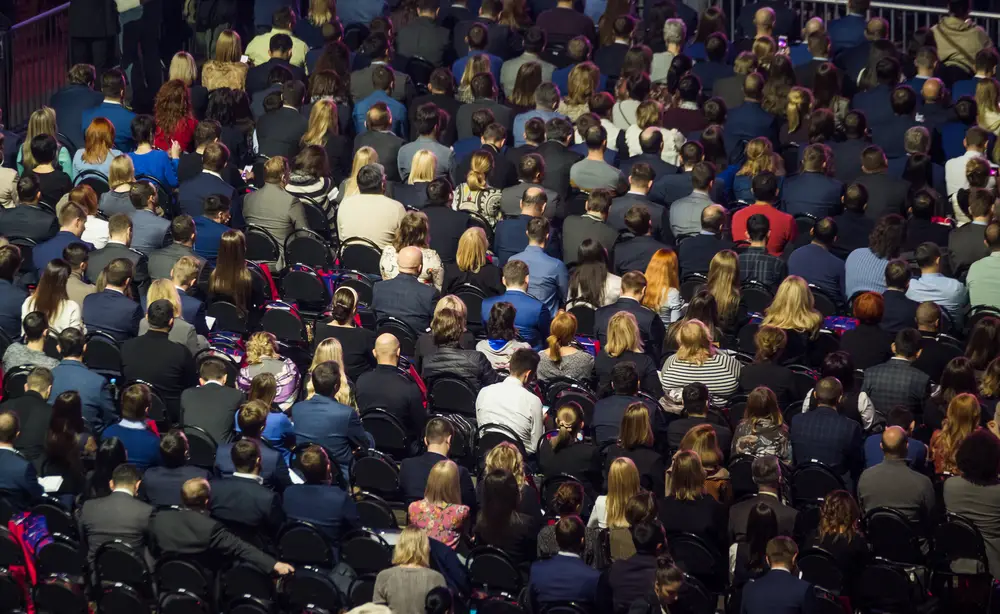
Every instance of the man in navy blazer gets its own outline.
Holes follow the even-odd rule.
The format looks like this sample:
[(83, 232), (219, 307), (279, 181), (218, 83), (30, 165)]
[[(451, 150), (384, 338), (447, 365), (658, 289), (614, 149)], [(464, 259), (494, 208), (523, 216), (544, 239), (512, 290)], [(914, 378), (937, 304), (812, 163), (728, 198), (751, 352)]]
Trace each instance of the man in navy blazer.
[(187, 463), (189, 452), (189, 446), (185, 433), (178, 431), (170, 431), (160, 438), (159, 447), (161, 464), (147, 469), (140, 484), (139, 493), (140, 498), (157, 507), (181, 505), (181, 488), (187, 480), (195, 478), (210, 479), (212, 475), (207, 470)]
[(252, 439), (244, 439), (233, 444), (230, 457), (236, 471), (232, 476), (212, 480), (211, 512), (213, 517), (228, 525), (230, 529), (240, 533), (239, 529), (262, 533), (267, 536), (274, 537), (284, 521), (285, 516), (281, 506), (281, 497), (264, 485), (261, 475), (261, 454), (259, 444)]
[(38, 476), (32, 463), (14, 449), (14, 444), (20, 433), (20, 427), (17, 415), (10, 411), (0, 412), (0, 494), (14, 507), (15, 511), (22, 511), (28, 508), (38, 501), (43, 496), (43, 490), (38, 481)]
[(82, 117), (84, 112), (101, 104), (104, 99), (103, 95), (93, 89), (96, 79), (96, 73), (94, 67), (88, 64), (75, 64), (68, 72), (68, 85), (54, 93), (49, 99), (49, 106), (55, 110), (63, 135), (69, 139), (70, 143), (62, 143), (74, 150), (84, 147), (84, 133), (82, 123)]
[(798, 556), (798, 549), (791, 537), (779, 536), (770, 540), (766, 547), (766, 558), (771, 570), (763, 576), (748, 583), (743, 590), (740, 614), (751, 614), (803, 613), (812, 611), (814, 596), (813, 585), (798, 578), (795, 564)]
[(187, 293), (195, 285), (203, 264), (192, 256), (184, 256), (175, 263), (170, 271), (172, 280), (178, 292), (181, 302), (182, 313), (181, 318), (194, 326), (197, 334), (207, 336), (209, 332), (206, 320), (206, 307), (204, 302)]
[[(260, 475), (263, 485), (279, 493), (292, 483), (287, 464), (282, 453), (261, 439), (270, 408), (263, 401), (250, 401), (242, 406), (237, 415), (237, 421), (242, 437), (241, 441), (252, 441), (258, 445), (260, 452)], [(223, 476), (231, 476), (238, 470), (232, 459), (232, 452), (235, 444), (228, 443), (219, 446), (216, 455), (216, 471)]]
[[(548, 201), (546, 191), (539, 187), (530, 187), (525, 189), (520, 202), (520, 215), (514, 218), (502, 220), (496, 225), (494, 237), (494, 251), (498, 257), (501, 264), (505, 264), (511, 257), (524, 251), (528, 245), (527, 226), (531, 219), (544, 216)], [(553, 237), (545, 245), (545, 253), (554, 258), (561, 259), (560, 248), (562, 241)]]
[(228, 225), (231, 218), (230, 206), (231, 207), (230, 199), (223, 195), (214, 194), (207, 197), (204, 201), (204, 210), (202, 215), (194, 217), (196, 236), (194, 248), (197, 255), (205, 259), (211, 267), (215, 267), (223, 234), (231, 229)]
[(405, 321), (418, 335), (426, 330), (430, 324), (439, 294), (433, 285), (424, 284), (417, 279), (423, 270), (423, 259), (421, 249), (411, 246), (399, 251), (397, 258), (399, 273), (395, 278), (381, 281), (375, 284), (373, 294), (372, 307), (378, 318), (390, 316)]
[(171, 226), (171, 221), (157, 215), (155, 211), (158, 204), (158, 192), (148, 181), (139, 181), (133, 184), (129, 194), (130, 200), (135, 210), (130, 216), (132, 223), (132, 236), (130, 246), (148, 257), (153, 251), (163, 248), (169, 241)]
[(841, 18), (830, 21), (827, 27), (827, 32), (830, 38), (832, 46), (832, 51), (835, 55), (840, 52), (863, 44), (866, 40), (865, 33), (867, 22), (866, 16), (871, 0), (848, 0), (847, 5), (848, 14)]
[(645, 353), (651, 356), (658, 365), (665, 336), (665, 327), (657, 313), (641, 304), (648, 284), (642, 271), (631, 271), (622, 276), (621, 295), (616, 302), (598, 309), (595, 313), (595, 331), (602, 344), (607, 343), (607, 329), (611, 318), (620, 311), (625, 311), (632, 314), (635, 318), (641, 335)]
[(792, 215), (809, 214), (819, 219), (839, 213), (844, 186), (842, 182), (828, 175), (827, 170), (831, 162), (828, 148), (820, 143), (806, 146), (802, 161), (802, 172), (785, 180), (781, 195), (784, 211)]
[(205, 147), (202, 159), (203, 169), (199, 175), (180, 184), (178, 192), (178, 202), (183, 213), (195, 217), (202, 215), (206, 198), (213, 195), (221, 195), (227, 197), (231, 203), (235, 196), (235, 189), (222, 178), (222, 174), (229, 160), (229, 152), (225, 145), (218, 143), (211, 143)]
[(124, 73), (118, 68), (111, 68), (102, 75), (101, 88), (104, 98), (102, 103), (83, 112), (81, 116), (81, 128), (84, 133), (93, 120), (98, 117), (103, 117), (112, 123), (115, 129), (115, 135), (114, 148), (122, 152), (130, 152), (134, 150), (136, 145), (131, 131), (131, 123), (136, 114), (124, 107), (124, 102), (126, 87), (126, 79)]
[(356, 506), (349, 493), (337, 486), (333, 485), (332, 464), (325, 451), (320, 445), (309, 445), (301, 455), (299, 462), (305, 483), (291, 486), (283, 492), (283, 509), (288, 519), (308, 522), (314, 525), (330, 539), (332, 544), (338, 544), (343, 535), (362, 526)]
[(686, 238), (677, 245), (678, 261), (681, 278), (694, 273), (707, 275), (711, 261), (715, 254), (724, 249), (732, 249), (733, 243), (729, 240), (722, 237), (722, 229), (727, 217), (726, 209), (720, 205), (711, 205), (703, 210), (701, 216), (701, 233)]
[(59, 232), (50, 239), (35, 246), (32, 251), (33, 264), (36, 270), (41, 274), (49, 262), (57, 258), (61, 259), (65, 248), (72, 243), (81, 243), (89, 250), (93, 250), (93, 245), (80, 239), (86, 222), (86, 212), (80, 207), (72, 203), (69, 203), (61, 209), (58, 219), (60, 226)]
[(0, 247), (0, 329), (13, 340), (21, 335), (21, 307), (28, 296), (27, 292), (14, 284), (14, 279), (20, 268), (22, 260), (19, 248), (13, 245)]
[[(828, 377), (819, 381), (814, 388), (814, 401), (810, 411), (796, 417), (792, 424), (790, 434), (794, 458), (805, 460), (817, 460), (825, 464), (835, 473), (842, 476), (849, 486), (863, 468), (863, 437), (861, 425), (840, 413), (837, 408), (843, 395), (843, 387), (836, 378)], [(863, 421), (870, 423), (874, 418), (870, 416), (862, 416)]]
[(767, 137), (773, 145), (778, 142), (778, 135), (779, 123), (778, 118), (764, 110), (761, 104), (765, 79), (760, 73), (755, 72), (746, 76), (744, 83), (744, 103), (729, 111), (724, 131), (724, 139), (731, 157), (737, 150), (742, 151), (750, 140), (759, 137)]
[(688, 141), (682, 145), (680, 153), (682, 167), (678, 173), (662, 175), (657, 174), (648, 194), (649, 199), (656, 203), (669, 207), (675, 201), (691, 194), (693, 190), (691, 175), (694, 165), (704, 160), (704, 149), (700, 142), (694, 141)]
[(507, 292), (499, 296), (487, 298), (482, 301), (481, 313), (482, 321), (487, 323), (492, 306), (499, 302), (507, 302), (512, 304), (516, 311), (514, 324), (520, 338), (534, 347), (540, 348), (544, 340), (548, 336), (551, 314), (543, 302), (527, 293), (529, 280), (528, 267), (523, 261), (511, 260), (503, 267), (503, 282)]
[(17, 181), (17, 203), (14, 207), (7, 209), (0, 208), (0, 234), (9, 238), (18, 237), (28, 238), (39, 244), (56, 235), (59, 229), (59, 225), (55, 215), (38, 206), (41, 197), (40, 184), (37, 175), (28, 172)]
[(67, 326), (59, 335), (59, 350), (63, 357), (59, 364), (52, 369), (53, 383), (49, 399), (52, 403), (62, 392), (74, 390), (80, 395), (83, 417), (87, 422), (92, 432), (97, 432), (116, 421), (114, 414), (116, 406), (110, 390), (108, 380), (87, 368), (82, 361), (86, 345), (85, 334), (79, 329)]
[(851, 104), (853, 110), (862, 112), (866, 115), (867, 124), (874, 133), (879, 125), (883, 125), (893, 120), (894, 116), (893, 108), (891, 104), (892, 94), (899, 81), (901, 70), (900, 64), (895, 58), (887, 57), (878, 61), (875, 68), (877, 85), (873, 88), (854, 95)]
[[(454, 432), (454, 428), (448, 420), (441, 418), (432, 418), (427, 423), (424, 430), (424, 441), (427, 451), (419, 456), (402, 459), (399, 474), (399, 482), (402, 495), (406, 501), (415, 501), (423, 498), (430, 472), (434, 465), (443, 460), (447, 460)], [(470, 507), (470, 517), (474, 517), (477, 505), (477, 495), (469, 473), (465, 467), (459, 466), (459, 479), (462, 504)]]
[(535, 562), (530, 566), (529, 593), (532, 605), (543, 606), (554, 603), (573, 602), (584, 606), (596, 603), (596, 593), (601, 573), (587, 564), (582, 559), (586, 529), (581, 519), (574, 515), (568, 515), (560, 518), (555, 525), (555, 537), (559, 550), (555, 556)]
[(131, 261), (125, 258), (117, 258), (107, 266), (105, 290), (94, 293), (86, 297), (82, 306), (82, 321), (89, 331), (102, 331), (110, 334), (120, 342), (138, 336), (139, 324), (143, 317), (143, 313), (139, 304), (124, 294), (131, 283), (133, 275), (133, 266)]
[(293, 404), (292, 412), (295, 418), (294, 431), (298, 444), (315, 443), (330, 451), (333, 460), (337, 462), (345, 479), (349, 478), (350, 465), (353, 455), (353, 449), (358, 446), (366, 448), (373, 446), (374, 442), (370, 435), (364, 430), (358, 413), (352, 408), (337, 402), (334, 398), (341, 385), (339, 370), (334, 362), (327, 362), (314, 367), (311, 376), (315, 394), (310, 399)]

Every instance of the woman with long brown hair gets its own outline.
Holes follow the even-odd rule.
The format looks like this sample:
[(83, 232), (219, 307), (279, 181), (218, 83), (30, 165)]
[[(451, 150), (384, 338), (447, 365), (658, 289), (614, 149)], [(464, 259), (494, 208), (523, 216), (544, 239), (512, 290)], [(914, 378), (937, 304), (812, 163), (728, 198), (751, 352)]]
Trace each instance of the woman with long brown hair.
[(525, 30), (531, 26), (531, 21), (527, 14), (527, 10), (525, 6), (525, 0), (503, 0), (503, 7), (498, 17), (497, 23), (510, 27), (513, 31), (521, 31)]
[(725, 465), (725, 456), (719, 444), (719, 438), (715, 427), (710, 424), (700, 424), (689, 429), (679, 444), (679, 451), (691, 450), (698, 454), (705, 472), (705, 491), (722, 504), (730, 504), (732, 497), (732, 489), (729, 472)]
[(805, 540), (808, 547), (819, 547), (833, 557), (841, 571), (848, 575), (848, 586), (865, 566), (871, 556), (868, 543), (860, 528), (861, 514), (858, 504), (849, 492), (842, 490), (837, 490), (827, 494), (820, 508), (820, 521), (817, 530)]
[(508, 98), (508, 103), (513, 106), (516, 114), (532, 111), (536, 108), (535, 90), (542, 82), (542, 68), (539, 62), (530, 61), (521, 65), (517, 73), (513, 90)]
[(425, 213), (418, 211), (410, 211), (405, 214), (397, 228), (393, 242), (384, 248), (380, 260), (380, 269), (383, 280), (395, 278), (399, 272), (397, 257), (400, 251), (407, 247), (414, 246), (419, 248), (423, 256), (423, 268), (418, 278), (422, 283), (435, 286), (438, 291), (442, 289), (444, 278), (444, 269), (440, 258), (436, 251), (429, 247), (429, 222)]
[(46, 264), (34, 293), (25, 300), (21, 308), (21, 320), (29, 313), (38, 311), (45, 315), (50, 330), (58, 335), (63, 329), (71, 327), (85, 330), (82, 320), (81, 306), (69, 299), (66, 288), (71, 272), (71, 267), (65, 260), (58, 258)]
[(748, 393), (762, 386), (771, 390), (781, 406), (785, 406), (797, 400), (801, 400), (806, 390), (800, 390), (793, 373), (788, 367), (781, 365), (787, 344), (787, 333), (782, 329), (771, 326), (759, 326), (753, 337), (756, 351), (752, 365), (744, 365), (740, 375), (740, 389)]
[(168, 152), (176, 141), (184, 151), (188, 151), (191, 147), (195, 129), (198, 123), (193, 114), (188, 88), (181, 80), (172, 80), (163, 84), (156, 96), (154, 106), (154, 116), (156, 124), (156, 131), (154, 141), (154, 147)]
[(656, 251), (652, 256), (646, 268), (645, 275), (647, 282), (647, 288), (642, 304), (657, 313), (665, 326), (677, 321), (683, 316), (684, 302), (679, 291), (680, 281), (677, 254), (673, 249), (663, 248)]
[[(303, 200), (317, 205), (325, 211), (330, 211), (328, 196), (335, 184), (332, 175), (326, 152), (323, 147), (316, 145), (305, 145), (291, 162), (291, 172), (286, 175), (287, 181), (284, 187), (285, 191)], [(267, 175), (267, 166), (265, 166), (265, 175)], [(282, 238), (278, 237), (280, 243)]]
[(739, 260), (737, 254), (731, 250), (721, 250), (711, 260), (705, 289), (715, 300), (719, 324), (724, 332), (734, 334), (743, 326), (748, 319), (746, 309), (741, 300)]
[(96, 117), (86, 129), (84, 147), (76, 151), (73, 158), (72, 175), (74, 179), (84, 171), (93, 170), (108, 176), (110, 172), (110, 166), (113, 159), (123, 154), (113, 146), (116, 134), (114, 126), (110, 121), (102, 117)]
[(500, 380), (499, 376), (493, 369), (488, 359), (481, 353), (473, 349), (463, 349), (460, 344), (465, 328), (465, 314), (446, 307), (434, 316), (431, 326), (434, 344), (438, 351), (423, 359), (420, 368), (420, 375), (430, 389), (435, 380), (442, 377), (460, 378), (473, 390), (477, 392), (482, 388)]
[(609, 259), (606, 247), (598, 240), (588, 237), (583, 241), (578, 249), (576, 263), (569, 281), (567, 309), (579, 303), (588, 305), (596, 309), (613, 304), (621, 297), (621, 277), (609, 272)]
[(561, 113), (574, 122), (582, 115), (589, 112), (589, 100), (593, 94), (599, 91), (600, 71), (594, 63), (587, 61), (575, 65), (570, 72), (568, 78), (568, 90), (566, 96), (562, 98), (556, 112)]
[(223, 233), (220, 243), (216, 267), (210, 274), (208, 287), (209, 301), (227, 301), (246, 311), (253, 307), (253, 280), (246, 264), (246, 245), (245, 238), (242, 232), (235, 230), (230, 230)]
[(766, 387), (761, 386), (752, 390), (749, 394), (743, 418), (737, 426), (733, 434), (732, 445), (732, 455), (745, 454), (755, 457), (774, 455), (786, 464), (792, 463), (792, 452), (788, 429), (784, 422), (775, 393)]
[(964, 393), (954, 397), (948, 405), (947, 416), (942, 424), (942, 428), (933, 433), (930, 442), (929, 449), (930, 457), (934, 464), (935, 473), (953, 473), (957, 472), (956, 454), (963, 441), (974, 431), (980, 427), (981, 411), (980, 405), (974, 394)]

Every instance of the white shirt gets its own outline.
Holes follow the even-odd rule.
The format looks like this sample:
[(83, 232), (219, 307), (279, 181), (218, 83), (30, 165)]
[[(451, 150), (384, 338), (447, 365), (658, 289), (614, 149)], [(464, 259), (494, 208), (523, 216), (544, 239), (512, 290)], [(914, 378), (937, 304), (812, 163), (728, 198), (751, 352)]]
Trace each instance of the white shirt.
[[(982, 153), (967, 150), (962, 156), (948, 160), (945, 164), (945, 169), (946, 189), (949, 196), (955, 194), (959, 189), (968, 188), (969, 186), (965, 173), (966, 165), (969, 160), (973, 158), (982, 158), (986, 159), (986, 156)], [(995, 185), (995, 179), (991, 176), (987, 185), (991, 190)]]
[(231, 475), (234, 477), (252, 480), (259, 484), (263, 484), (263, 479), (261, 476), (253, 474), (239, 472), (235, 472)]
[[(55, 334), (59, 334), (66, 328), (77, 328), (85, 333), (86, 331), (82, 321), (82, 316), (81, 307), (74, 301), (66, 299), (62, 302), (56, 316), (48, 324), (50, 330)], [(34, 310), (34, 296), (29, 296), (22, 305), (21, 312), (21, 316), (22, 322), (26, 315)]]
[(93, 244), (95, 249), (101, 249), (106, 246), (109, 240), (109, 222), (88, 214), (85, 224), (85, 228), (81, 236), (81, 240)]
[(520, 380), (512, 375), (501, 382), (485, 387), (479, 392), (476, 402), (476, 414), (477, 422), (480, 426), (488, 424), (501, 424), (510, 428), (519, 436), (528, 453), (535, 453), (536, 445), (544, 432), (542, 404), (539, 398), (524, 388)]

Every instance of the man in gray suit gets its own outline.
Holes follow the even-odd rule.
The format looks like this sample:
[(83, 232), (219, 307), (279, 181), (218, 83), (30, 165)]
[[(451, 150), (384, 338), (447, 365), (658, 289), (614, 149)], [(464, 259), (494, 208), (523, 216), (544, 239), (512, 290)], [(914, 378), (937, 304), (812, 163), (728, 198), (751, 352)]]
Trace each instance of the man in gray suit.
[(155, 213), (158, 203), (158, 192), (149, 182), (139, 181), (132, 185), (129, 195), (130, 200), (135, 210), (130, 216), (133, 224), (131, 247), (135, 250), (147, 255), (169, 243), (170, 221), (161, 217)]
[(533, 187), (543, 189), (547, 197), (547, 203), (544, 213), (545, 219), (561, 218), (565, 216), (559, 194), (541, 185), (545, 174), (545, 164), (541, 156), (537, 154), (526, 154), (520, 158), (517, 170), (518, 184), (505, 188), (501, 192), (501, 210), (506, 217), (514, 217), (520, 214), (520, 202), (526, 190)]
[(670, 229), (674, 237), (698, 234), (701, 230), (701, 216), (705, 208), (714, 204), (711, 195), (715, 178), (715, 169), (711, 163), (701, 162), (695, 164), (691, 172), (691, 177), (693, 190), (691, 194), (673, 202), (669, 210)]
[[(391, 65), (391, 55), (389, 41), (383, 33), (372, 33), (365, 41), (363, 49), (366, 54), (372, 58), (371, 65), (351, 73), (350, 78), (350, 89), (353, 100), (362, 100), (375, 91), (372, 79), (372, 73), (376, 65)], [(408, 103), (416, 96), (416, 90), (410, 76), (398, 70), (395, 74), (395, 80), (391, 95), (395, 99), (401, 102)]]
[[(264, 184), (261, 188), (247, 197), (243, 207), (243, 214), (247, 224), (261, 227), (271, 233), (277, 240), (279, 247), (279, 257), (283, 260), (283, 251), (286, 238), (294, 231), (300, 229), (308, 229), (305, 213), (299, 200), (285, 190), (289, 176), (288, 160), (280, 155), (269, 159), (264, 165)], [(279, 269), (283, 267), (283, 262), (278, 262)]]
[(472, 125), (472, 115), (479, 109), (489, 109), (493, 114), (495, 122), (504, 127), (508, 134), (512, 132), (513, 116), (513, 110), (497, 101), (498, 93), (493, 75), (489, 73), (482, 73), (477, 75), (472, 79), (470, 89), (474, 98), (473, 102), (462, 105), (457, 112), (456, 123), (457, 135), (459, 139), (473, 138)]
[(990, 250), (985, 241), (985, 232), (993, 212), (993, 192), (984, 188), (970, 188), (968, 196), (969, 214), (972, 219), (971, 222), (950, 232), (948, 244), (952, 272), (958, 273), (969, 269), (974, 262), (989, 256)]
[(887, 507), (901, 512), (917, 527), (929, 527), (934, 514), (935, 502), (935, 494), (930, 478), (914, 470), (907, 465), (908, 445), (908, 436), (905, 430), (899, 426), (890, 426), (881, 435), (881, 448), (884, 454), (884, 461), (867, 469), (861, 474), (858, 484), (858, 499), (864, 514), (878, 507)]
[(450, 45), (451, 33), (448, 29), (438, 25), (435, 21), (441, 5), (440, 0), (417, 0), (417, 16), (413, 19), (403, 28), (399, 30), (396, 36), (396, 50), (399, 55), (409, 59), (416, 57), (422, 58), (436, 67), (442, 66), (446, 49)]
[(501, 68), (500, 79), (504, 93), (509, 97), (513, 92), (517, 74), (521, 66), (529, 62), (538, 62), (542, 67), (542, 82), (551, 82), (555, 66), (540, 57), (545, 48), (546, 42), (546, 36), (545, 31), (537, 27), (530, 27), (524, 37), (524, 53), (517, 57), (506, 61)]
[(419, 135), (415, 140), (400, 147), (397, 156), (397, 166), (401, 181), (407, 181), (412, 165), (413, 156), (421, 150), (427, 150), (436, 155), (437, 161), (435, 172), (435, 177), (448, 177), (455, 165), (455, 157), (453, 149), (439, 142), (441, 113), (439, 109), (434, 103), (427, 103), (420, 106), (415, 114), (412, 129)]
[(649, 199), (649, 192), (655, 178), (655, 173), (649, 164), (642, 162), (633, 165), (628, 179), (630, 191), (614, 199), (608, 212), (607, 223), (618, 232), (622, 232), (626, 230), (625, 218), (628, 211), (635, 205), (641, 205), (649, 211), (652, 227), (653, 236), (666, 243), (670, 243), (669, 214), (667, 208)]
[(140, 552), (145, 551), (150, 518), (154, 507), (140, 500), (136, 496), (141, 479), (141, 474), (135, 466), (127, 463), (114, 468), (109, 485), (94, 485), (99, 489), (110, 488), (111, 494), (103, 497), (91, 498), (83, 504), (80, 514), (81, 535), (87, 547), (88, 560), (92, 562), (97, 551), (102, 545), (114, 540), (120, 540)]
[(115, 214), (108, 220), (109, 240), (105, 247), (94, 251), (89, 254), (87, 270), (88, 279), (92, 282), (96, 283), (98, 276), (114, 259), (125, 258), (133, 263), (133, 290), (139, 290), (137, 296), (143, 295), (148, 287), (150, 280), (147, 257), (138, 251), (130, 247), (133, 235), (133, 222), (124, 214)]
[(150, 279), (170, 279), (173, 265), (184, 256), (190, 256), (196, 259), (203, 268), (205, 260), (197, 255), (193, 249), (196, 233), (193, 219), (188, 215), (182, 215), (174, 218), (171, 224), (171, 234), (173, 242), (165, 247), (150, 254), (148, 268)]
[(614, 194), (611, 190), (599, 189), (590, 193), (586, 205), (586, 214), (579, 216), (569, 216), (564, 221), (562, 242), (563, 256), (568, 266), (576, 265), (579, 249), (586, 239), (600, 243), (608, 253), (608, 262), (613, 262), (612, 252), (619, 233), (606, 223), (608, 213)]

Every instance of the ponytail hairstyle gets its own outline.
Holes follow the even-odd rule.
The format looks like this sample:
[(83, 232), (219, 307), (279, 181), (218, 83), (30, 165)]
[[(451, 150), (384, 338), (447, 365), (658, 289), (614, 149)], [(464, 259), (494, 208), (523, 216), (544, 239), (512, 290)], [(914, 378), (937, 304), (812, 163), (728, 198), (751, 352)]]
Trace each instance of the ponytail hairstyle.
[(493, 157), (491, 153), (486, 151), (477, 151), (472, 156), (470, 160), (470, 169), (466, 178), (466, 182), (471, 190), (476, 191), (481, 191), (488, 188), (487, 174), (493, 170)]
[(786, 109), (786, 115), (788, 122), (788, 132), (793, 133), (806, 123), (809, 114), (813, 103), (813, 95), (809, 89), (802, 87), (792, 87), (788, 94)]
[(551, 444), (553, 452), (557, 452), (562, 448), (569, 445), (576, 440), (579, 433), (582, 429), (583, 414), (582, 409), (576, 402), (569, 402), (558, 409), (556, 416), (556, 426), (558, 429), (558, 434), (551, 440)]
[(331, 313), (333, 319), (337, 324), (342, 326), (353, 325), (353, 318), (356, 308), (358, 300), (356, 291), (352, 288), (345, 286), (341, 286), (335, 291), (332, 302)]
[(577, 322), (576, 318), (572, 313), (566, 312), (560, 312), (552, 321), (550, 328), (550, 334), (547, 338), (548, 349), (547, 354), (549, 358), (553, 363), (558, 364), (561, 362), (561, 348), (567, 346), (574, 340), (577, 328)]

